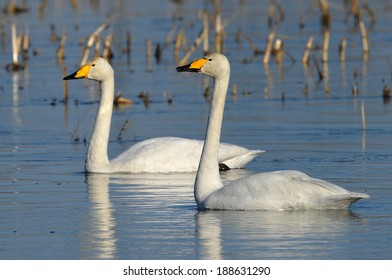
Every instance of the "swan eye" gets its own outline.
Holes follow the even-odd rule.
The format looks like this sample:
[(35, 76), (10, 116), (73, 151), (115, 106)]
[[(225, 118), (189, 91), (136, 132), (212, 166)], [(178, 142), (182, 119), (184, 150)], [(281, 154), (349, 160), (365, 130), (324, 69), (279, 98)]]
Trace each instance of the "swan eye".
[(207, 59), (210, 61), (212, 61), (212, 58)]
[(95, 67), (95, 64), (92, 64), (92, 67)]

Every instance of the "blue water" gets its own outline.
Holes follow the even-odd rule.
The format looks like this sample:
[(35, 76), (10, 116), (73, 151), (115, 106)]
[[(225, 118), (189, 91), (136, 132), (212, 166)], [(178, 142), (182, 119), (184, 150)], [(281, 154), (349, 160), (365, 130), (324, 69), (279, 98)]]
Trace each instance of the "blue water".
[[(357, 202), (347, 211), (255, 212), (198, 211), (193, 200), (193, 182), (195, 174), (85, 175), (83, 171), (84, 159), (96, 111), (98, 98), (96, 83), (89, 81), (72, 81), (68, 83), (69, 102), (63, 103), (64, 84), (61, 77), (78, 69), (83, 49), (79, 39), (85, 39), (114, 12), (117, 16), (103, 36), (112, 31), (114, 40), (112, 64), (116, 72), (116, 92), (134, 101), (133, 105), (117, 108), (113, 114), (109, 153), (111, 158), (138, 141), (157, 136), (178, 136), (203, 139), (209, 104), (202, 94), (206, 83), (212, 82), (200, 75), (176, 73), (171, 43), (164, 52), (161, 63), (153, 62), (151, 72), (146, 71), (145, 41), (150, 38), (153, 45), (162, 44), (174, 24), (185, 30), (189, 47), (202, 27), (198, 11), (203, 8), (212, 13), (215, 7), (207, 1), (188, 1), (179, 6), (170, 1), (124, 1), (120, 4), (106, 2), (93, 7), (88, 0), (73, 8), (68, 2), (49, 2), (43, 13), (39, 13), (39, 1), (28, 1), (29, 12), (12, 18), (4, 16), (0, 48), (0, 259), (392, 259), (392, 206), (392, 157), (392, 104), (382, 98), (383, 85), (391, 85), (391, 72), (388, 60), (392, 38), (391, 5), (382, 1), (371, 2), (378, 20), (373, 27), (365, 16), (370, 35), (371, 51), (368, 61), (362, 58), (360, 35), (351, 18), (345, 21), (341, 3), (334, 5), (330, 53), (330, 61), (322, 66), (326, 78), (319, 82), (314, 64), (304, 67), (301, 60), (307, 38), (312, 35), (319, 46), (322, 42), (319, 21), (319, 10), (307, 1), (297, 0), (285, 5), (285, 20), (277, 26), (277, 36), (285, 41), (285, 47), (296, 60), (293, 64), (287, 56), (280, 67), (273, 59), (268, 65), (262, 65), (261, 56), (255, 57), (246, 40), (236, 43), (235, 35), (240, 29), (262, 50), (268, 33), (266, 13), (269, 1), (245, 1), (241, 7), (237, 1), (223, 1), (222, 18), (226, 28), (224, 52), (231, 61), (232, 75), (230, 91), (235, 83), (238, 89), (237, 96), (228, 95), (221, 141), (268, 151), (248, 165), (245, 170), (233, 170), (221, 174), (225, 182), (251, 173), (281, 169), (296, 169), (340, 185), (350, 190), (370, 194), (370, 199)], [(19, 33), (28, 25), (31, 39), (30, 57), (23, 72), (8, 72), (2, 67), (11, 61), (11, 23), (14, 19)], [(50, 42), (50, 24), (54, 24), (57, 35), (66, 32), (64, 68), (55, 56), (58, 43)], [(341, 64), (338, 59), (337, 47), (342, 37), (348, 38), (347, 63)], [(122, 52), (128, 29), (132, 36), (132, 50), (130, 58)], [(150, 101), (147, 105), (136, 96), (142, 91), (149, 93)], [(362, 129), (361, 107), (363, 103), (366, 115), (366, 130)], [(359, 96), (352, 97), (352, 87), (356, 83), (359, 89)], [(306, 27), (301, 31), (298, 25), (302, 16)], [(199, 48), (191, 58), (201, 57), (203, 51)], [(173, 104), (167, 104), (166, 96), (173, 96)], [(128, 119), (128, 124), (118, 139), (122, 127)], [(314, 53), (320, 59), (320, 51)]]

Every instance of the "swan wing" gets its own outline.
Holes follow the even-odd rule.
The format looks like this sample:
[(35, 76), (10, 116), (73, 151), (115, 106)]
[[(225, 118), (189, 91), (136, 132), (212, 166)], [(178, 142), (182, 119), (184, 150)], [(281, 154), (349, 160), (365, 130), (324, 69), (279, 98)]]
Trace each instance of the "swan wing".
[(198, 140), (194, 140), (171, 137), (158, 137), (139, 142), (128, 149), (111, 161), (112, 165), (116, 167), (116, 172), (131, 172), (135, 173), (150, 172), (191, 172), (197, 170), (199, 160), (202, 147)]
[(348, 191), (338, 186), (323, 180), (312, 178), (300, 171), (280, 171), (260, 173), (244, 177), (229, 183), (220, 189), (208, 196), (203, 203), (203, 207), (209, 209), (244, 210), (266, 210), (321, 209), (345, 209), (354, 202), (362, 198), (367, 198), (367, 194), (353, 193)]
[(246, 148), (236, 145), (224, 143), (220, 143), (219, 147), (218, 156), (219, 164), (223, 164), (229, 168), (229, 169), (244, 168), (247, 163), (251, 161), (256, 157), (265, 152), (264, 150), (250, 150)]
[[(180, 138), (178, 137), (157, 137), (140, 142), (134, 145), (114, 159), (111, 162), (115, 172), (132, 172), (136, 173), (147, 172), (195, 172), (198, 167), (204, 141), (200, 140)], [(219, 152), (219, 160), (230, 168), (242, 168), (248, 162), (261, 153), (261, 151), (252, 151), (236, 145), (222, 143)]]

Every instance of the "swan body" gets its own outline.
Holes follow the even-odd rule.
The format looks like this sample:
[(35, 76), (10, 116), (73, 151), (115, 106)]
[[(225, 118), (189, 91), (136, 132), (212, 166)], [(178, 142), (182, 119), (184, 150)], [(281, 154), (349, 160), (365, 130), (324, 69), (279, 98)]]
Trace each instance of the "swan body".
[[(110, 161), (111, 166), (120, 171), (133, 170), (133, 173), (137, 173), (146, 172), (151, 173), (159, 171), (160, 172), (194, 172), (197, 170), (204, 141), (200, 140), (187, 139), (176, 137), (157, 137), (140, 142), (134, 145), (118, 156)], [(222, 143), (219, 147), (220, 160), (220, 164), (232, 168), (243, 168), (246, 163), (250, 161), (260, 153), (260, 151), (252, 151), (242, 147), (234, 145)]]
[(224, 55), (217, 53), (199, 59), (188, 65), (177, 67), (178, 72), (198, 72), (214, 77), (214, 86), (209, 117), (206, 132), (205, 141), (195, 181), (194, 190), (195, 200), (199, 209), (226, 210), (294, 210), (317, 209), (345, 209), (359, 199), (368, 198), (368, 194), (355, 193), (326, 181), (313, 178), (299, 171), (289, 170), (259, 173), (246, 176), (223, 185), (217, 168), (218, 152), (225, 100), (230, 76), (230, 63)]
[(199, 207), (203, 209), (230, 210), (298, 210), (315, 209), (319, 210), (330, 209), (346, 209), (353, 203), (359, 199), (369, 197), (365, 194), (350, 192), (343, 188), (323, 180), (313, 178), (301, 172), (293, 170), (284, 170), (281, 171), (258, 173), (241, 178), (228, 184), (212, 193), (203, 200), (199, 202)]
[[(114, 71), (106, 59), (97, 57), (74, 73), (68, 76), (64, 77), (64, 80), (79, 79), (85, 78), (100, 81), (100, 102), (92, 134), (87, 153), (85, 164), (85, 171), (96, 173), (141, 173), (146, 172), (150, 173), (163, 172), (194, 172), (197, 170), (204, 141), (200, 140), (188, 139), (176, 137), (159, 137), (150, 139), (137, 143), (112, 160), (108, 159), (108, 145), (114, 97)], [(219, 163), (226, 168), (243, 168), (246, 164), (265, 151), (257, 150), (249, 150), (243, 147), (235, 145), (222, 143), (219, 147)]]

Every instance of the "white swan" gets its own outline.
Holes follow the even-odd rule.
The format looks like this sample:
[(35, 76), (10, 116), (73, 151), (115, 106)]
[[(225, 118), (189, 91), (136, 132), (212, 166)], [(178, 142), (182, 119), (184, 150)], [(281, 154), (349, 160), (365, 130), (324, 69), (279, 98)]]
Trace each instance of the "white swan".
[[(79, 79), (85, 78), (100, 81), (100, 102), (87, 154), (85, 165), (86, 172), (103, 173), (115, 173), (119, 172), (136, 173), (149, 172), (147, 173), (162, 172), (195, 172), (197, 169), (203, 144), (203, 140), (197, 140), (174, 137), (163, 137), (155, 138), (143, 141), (136, 144), (115, 158), (109, 161), (108, 156), (108, 144), (113, 106), (114, 94), (114, 70), (106, 59), (97, 57), (74, 73), (68, 76), (64, 77), (64, 80)], [(219, 163), (225, 167), (232, 168), (241, 168), (255, 157), (263, 152), (259, 150), (250, 150), (236, 145), (226, 144), (221, 144), (219, 148)]]
[(281, 210), (304, 209), (345, 209), (358, 200), (369, 196), (365, 194), (351, 192), (331, 183), (318, 179), (312, 178), (301, 172), (292, 170), (261, 173), (246, 176), (231, 182), (223, 186), (217, 165), (218, 159), (218, 148), (225, 101), (230, 75), (230, 66), (226, 57), (218, 52), (195, 61), (188, 65), (177, 67), (178, 72), (199, 72), (214, 78), (214, 86), (210, 111), (204, 145), (194, 187), (194, 196), (199, 209), (234, 210)]

